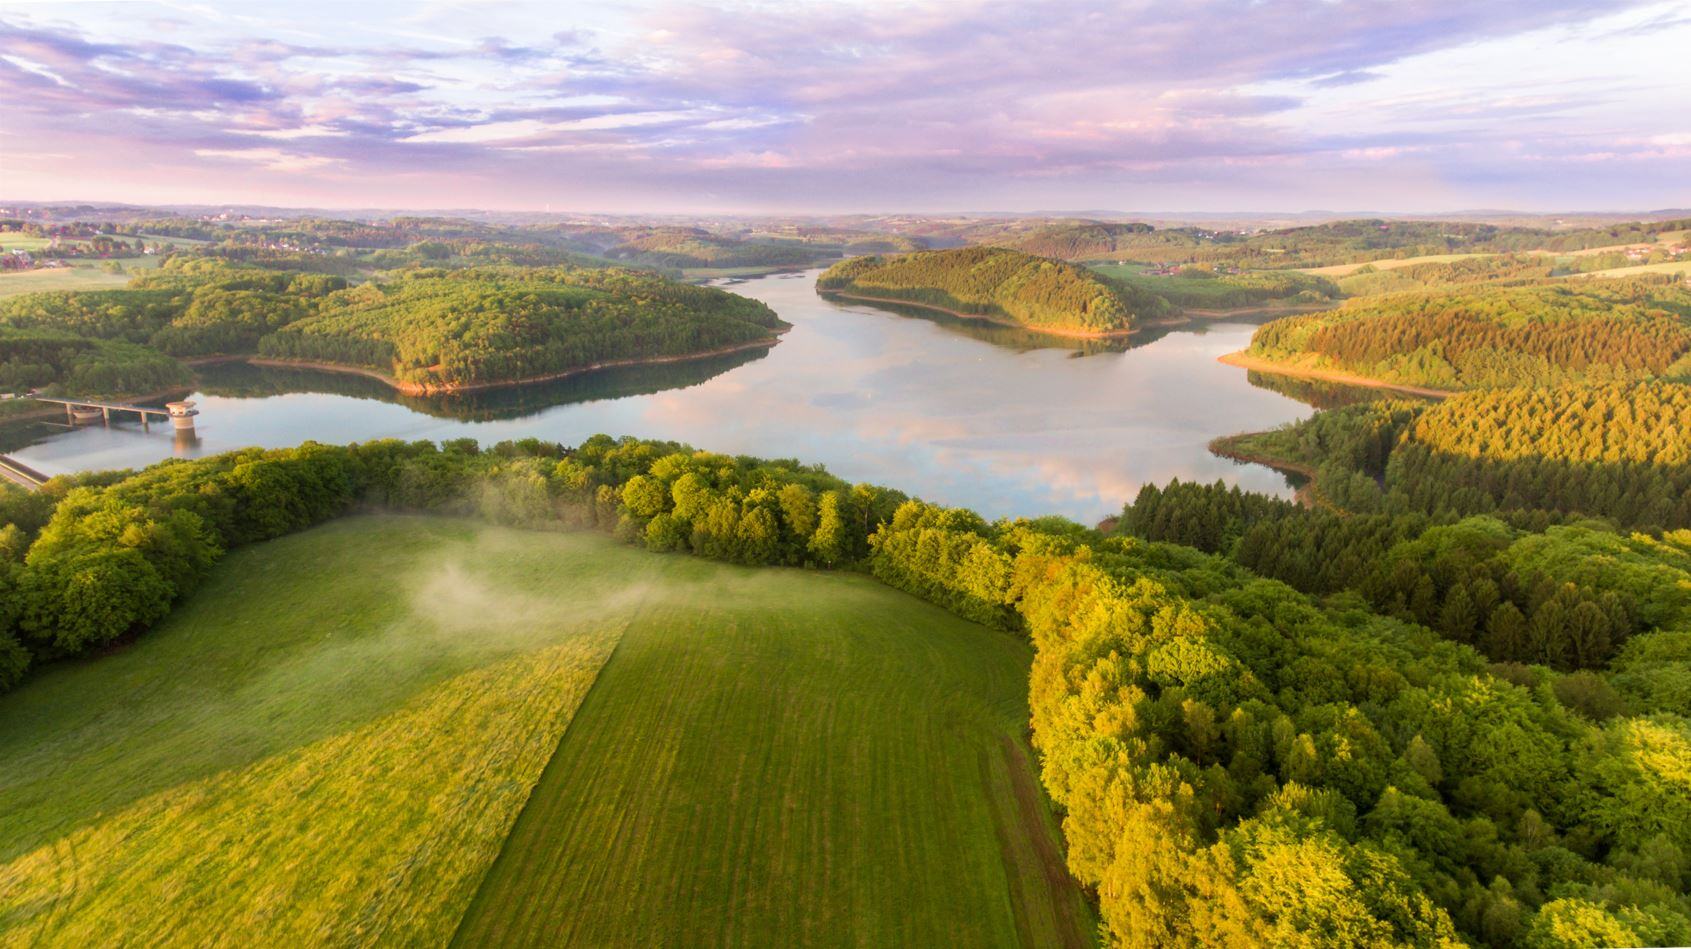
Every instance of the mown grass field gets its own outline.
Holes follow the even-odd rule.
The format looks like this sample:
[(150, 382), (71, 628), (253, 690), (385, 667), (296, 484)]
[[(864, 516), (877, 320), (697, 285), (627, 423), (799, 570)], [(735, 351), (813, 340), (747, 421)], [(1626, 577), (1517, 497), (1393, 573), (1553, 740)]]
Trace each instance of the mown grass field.
[[(0, 249), (8, 250), (15, 250), (36, 251), (51, 245), (52, 238), (44, 236), (9, 231), (0, 233)], [(66, 239), (65, 243), (79, 243), (81, 242)]]
[(0, 701), (0, 945), (372, 943), (465, 944), (591, 942), (1061, 943), (1090, 939), (1094, 921), (1067, 880), (1024, 744), (1027, 646), (859, 577), (744, 569), (625, 548), (597, 535), (523, 532), (439, 518), (358, 517), (234, 553), (167, 623), (118, 653), (49, 669)]
[(117, 289), (127, 286), (135, 270), (156, 269), (161, 261), (156, 257), (138, 257), (116, 260), (125, 272), (114, 273), (101, 269), (104, 261), (79, 263), (72, 266), (60, 268), (46, 268), (0, 273), (0, 298), (35, 292), (107, 289)]
[(1121, 263), (1093, 261), (1086, 263), (1087, 267), (1111, 277), (1119, 279), (1125, 279), (1143, 276), (1147, 270), (1153, 269), (1155, 265), (1146, 263), (1131, 261)]
[(1067, 877), (1020, 733), (1026, 718), (1027, 646), (857, 577), (746, 571), (723, 578), (720, 566), (684, 560), (681, 572), (717, 575), (714, 598), (658, 603), (627, 633), (548, 767), (458, 934), (459, 945), (806, 945), (1051, 945), (1089, 942), (1093, 922)]
[(1133, 286), (1155, 293), (1169, 295), (1188, 306), (1222, 305), (1229, 294), (1237, 293), (1238, 288), (1217, 280), (1170, 276), (1148, 276), (1144, 274), (1145, 265), (1136, 264), (1089, 264), (1090, 269)]
[[(438, 943), (446, 939), (629, 614), (615, 599), (649, 572), (644, 563), (597, 557), (596, 537), (499, 531), (446, 520), (359, 517), (233, 554), (175, 617), (124, 651), (49, 670), (0, 701), (0, 945), (205, 942), (211, 934), (244, 945), (362, 941), (376, 937)], [(523, 591), (554, 586), (575, 596), (529, 598)]]

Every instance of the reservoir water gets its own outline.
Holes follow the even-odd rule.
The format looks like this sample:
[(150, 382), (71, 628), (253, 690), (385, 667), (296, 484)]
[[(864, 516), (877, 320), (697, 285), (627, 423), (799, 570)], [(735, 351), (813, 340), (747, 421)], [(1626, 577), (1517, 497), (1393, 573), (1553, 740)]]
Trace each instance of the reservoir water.
[(0, 449), (46, 473), (143, 466), (171, 456), (192, 457), (252, 445), (280, 448), (308, 440), (339, 443), (385, 438), (444, 440), (469, 436), (485, 444), (528, 436), (571, 444), (597, 432), (676, 440), (711, 450), (818, 462), (845, 479), (886, 484), (932, 501), (967, 506), (987, 516), (1059, 514), (1089, 523), (1117, 511), (1145, 482), (1220, 478), (1250, 490), (1290, 496), (1287, 480), (1271, 470), (1214, 457), (1205, 446), (1215, 436), (1268, 428), (1310, 415), (1310, 405), (1262, 385), (1215, 358), (1246, 345), (1255, 325), (1214, 321), (1117, 346), (1071, 343), (972, 321), (940, 320), (818, 297), (813, 273), (770, 275), (726, 286), (772, 306), (793, 328), (770, 350), (697, 361), (605, 371), (549, 384), (463, 396), (426, 399), (400, 397), (376, 381), (342, 374), (266, 369), (239, 364), (200, 367), (198, 442), (185, 443), (158, 425), (149, 434), (126, 422), (106, 427), (16, 426), (5, 433)]

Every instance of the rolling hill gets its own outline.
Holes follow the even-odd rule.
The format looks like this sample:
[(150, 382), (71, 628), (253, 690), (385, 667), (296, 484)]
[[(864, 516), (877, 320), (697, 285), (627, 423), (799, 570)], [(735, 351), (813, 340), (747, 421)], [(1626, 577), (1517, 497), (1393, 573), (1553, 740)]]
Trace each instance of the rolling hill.
[(390, 283), (365, 285), (325, 298), (317, 314), (262, 339), (258, 351), (267, 358), (359, 367), (392, 379), (405, 392), (422, 393), (488, 386), (552, 377), (605, 364), (680, 358), (766, 344), (786, 325), (764, 304), (716, 289), (679, 284), (648, 273), (614, 270), (479, 268), (413, 271)]
[(1472, 286), (1353, 299), (1333, 311), (1278, 320), (1259, 328), (1246, 355), (1297, 371), (1349, 373), (1389, 383), (1449, 390), (1510, 385), (1625, 381), (1691, 372), (1691, 294), (1660, 278), (1628, 281), (1590, 281), (1519, 286)]
[(818, 289), (857, 299), (878, 300), (923, 306), (960, 316), (990, 319), (1050, 333), (1079, 336), (1122, 335), (1149, 320), (1171, 316), (1174, 308), (1159, 296), (1121, 283), (1077, 265), (1000, 248), (970, 247), (886, 257), (876, 256), (858, 257), (833, 266), (818, 279)]

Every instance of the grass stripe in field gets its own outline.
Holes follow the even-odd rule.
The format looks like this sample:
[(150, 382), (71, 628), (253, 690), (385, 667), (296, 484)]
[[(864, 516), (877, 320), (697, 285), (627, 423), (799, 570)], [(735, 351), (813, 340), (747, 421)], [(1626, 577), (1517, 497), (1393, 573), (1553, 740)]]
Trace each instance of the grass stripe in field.
[(79, 943), (105, 925), (103, 942), (245, 941), (252, 945), (407, 936), (444, 943), (611, 643), (666, 562), (594, 535), (523, 532), (439, 517), (355, 517), (233, 553), (169, 621), (118, 653), (48, 668), (0, 701), (0, 944)]
[(282, 945), (391, 943), (440, 944), (448, 938), (548, 756), (618, 636), (612, 628), (459, 676), (422, 694), (405, 708), (359, 729), (256, 764), (157, 794), (0, 868), (0, 942), (21, 945), (102, 945), (116, 933), (133, 943)]
[(127, 273), (111, 273), (93, 266), (84, 266), (28, 270), (0, 274), (0, 298), (39, 292), (124, 288), (132, 277)]
[[(861, 577), (744, 570), (685, 560), (676, 569), (716, 576), (710, 598), (654, 603), (632, 623), (538, 783), (457, 934), (458, 945), (1089, 945), (1095, 922), (1063, 868), (1053, 822), (1022, 743), (1029, 649), (1011, 636), (980, 627)], [(1040, 862), (1056, 854), (1056, 876)]]

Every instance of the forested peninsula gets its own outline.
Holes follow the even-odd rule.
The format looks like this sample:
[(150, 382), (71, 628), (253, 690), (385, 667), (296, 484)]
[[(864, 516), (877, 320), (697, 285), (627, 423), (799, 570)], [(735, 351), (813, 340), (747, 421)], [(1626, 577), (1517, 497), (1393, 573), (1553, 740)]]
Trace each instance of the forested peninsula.
[(565, 266), (523, 267), (410, 268), (354, 287), (338, 276), (254, 267), (213, 259), (180, 257), (134, 279), (127, 288), (22, 295), (0, 302), (0, 386), (9, 391), (48, 390), (87, 398), (130, 396), (185, 383), (189, 375), (177, 359), (252, 357), (372, 375), (411, 395), (539, 381), (605, 366), (692, 358), (771, 344), (786, 326), (766, 305), (721, 290), (678, 283), (650, 272)]
[(259, 354), (269, 359), (368, 369), (391, 379), (398, 389), (417, 394), (541, 380), (608, 365), (689, 357), (772, 343), (785, 324), (764, 304), (716, 289), (679, 284), (648, 273), (614, 270), (475, 268), (415, 271), (391, 283), (365, 285), (326, 298), (316, 314), (260, 341)]
[(1000, 248), (968, 247), (895, 256), (868, 256), (849, 259), (826, 270), (817, 281), (818, 290), (854, 299), (903, 303), (939, 310), (956, 316), (982, 318), (1054, 334), (1087, 337), (1129, 334), (1144, 323), (1174, 315), (1174, 307), (1158, 295), (1116, 281), (1080, 266)]
[(1350, 382), (1357, 376), (1397, 386), (1453, 390), (1502, 386), (1616, 382), (1691, 374), (1691, 290), (1665, 277), (1516, 286), (1478, 285), (1352, 299), (1332, 311), (1280, 319), (1261, 327), (1244, 353), (1247, 368), (1285, 371)]

